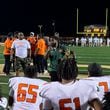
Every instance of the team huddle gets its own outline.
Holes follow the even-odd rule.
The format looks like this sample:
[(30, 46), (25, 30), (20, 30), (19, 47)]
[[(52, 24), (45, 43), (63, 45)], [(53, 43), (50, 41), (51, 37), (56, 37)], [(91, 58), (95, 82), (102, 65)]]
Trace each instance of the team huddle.
[[(8, 101), (1, 96), (0, 101), (0, 106), (1, 108), (5, 108), (11, 110), (110, 110), (110, 76), (103, 76), (102, 74), (103, 72), (101, 67), (99, 64), (95, 63), (88, 65), (88, 78), (84, 78), (80, 79), (77, 78), (79, 71), (78, 73), (78, 68), (77, 63), (75, 59), (74, 51), (70, 51), (67, 49), (58, 49), (57, 51), (57, 43), (53, 42), (51, 42), (51, 47), (49, 47), (50, 49), (46, 52), (47, 47), (46, 46), (44, 41), (42, 37), (39, 42), (37, 42), (36, 48), (33, 48), (33, 45), (28, 42), (27, 40), (23, 39), (24, 36), (22, 32), (18, 33), (18, 39), (13, 41), (13, 43), (10, 43), (10, 53), (6, 54), (5, 55), (5, 59), (6, 57), (4, 72), (5, 72), (9, 75), (9, 64), (11, 60), (11, 63), (14, 57), (15, 61), (15, 65), (16, 77), (13, 77), (9, 79), (9, 96)], [(49, 71), (51, 78), (50, 82), (48, 82), (44, 80), (38, 78), (37, 75), (41, 73), (44, 73), (45, 52), (47, 53), (46, 58), (50, 58), (50, 67)], [(24, 76), (20, 77), (19, 74), (20, 74), (19, 69), (20, 65), (22, 65), (23, 69)], [(26, 63), (27, 59), (28, 58), (33, 58), (33, 65), (29, 64)], [(7, 58), (9, 58), (8, 63), (7, 62)], [(35, 41), (30, 40), (33, 42)], [(43, 47), (43, 49), (40, 48)], [(6, 56), (8, 55), (9, 57)]]

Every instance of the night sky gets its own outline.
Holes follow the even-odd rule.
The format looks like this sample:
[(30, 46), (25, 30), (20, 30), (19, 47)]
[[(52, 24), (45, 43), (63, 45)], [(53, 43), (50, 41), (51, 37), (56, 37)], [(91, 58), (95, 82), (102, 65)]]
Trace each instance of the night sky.
[[(39, 30), (38, 25), (41, 24), (43, 25), (42, 30), (42, 31), (44, 34), (45, 35), (53, 35), (53, 33), (54, 27), (53, 29), (52, 23), (54, 20), (55, 24), (55, 30), (60, 33), (61, 36), (71, 36), (75, 35), (76, 31), (76, 9), (77, 7), (82, 7), (83, 8), (79, 8), (79, 30), (80, 32), (84, 25), (95, 24), (100, 24), (104, 25), (105, 23), (105, 10), (107, 6), (106, 5), (105, 0), (102, 3), (101, 1), (96, 3), (96, 0), (93, 1), (85, 2), (80, 2), (77, 0), (77, 4), (76, 1), (75, 0), (71, 1), (57, 0), (33, 0), (3, 0), (1, 1), (0, 2), (0, 33), (6, 33), (10, 31), (14, 32), (15, 31), (23, 31), (24, 33), (28, 33), (31, 31), (36, 32), (34, 33), (39, 33)], [(108, 24), (110, 24), (110, 20), (108, 20)], [(110, 15), (110, 11), (109, 9), (109, 14), (107, 15)], [(78, 4), (79, 2), (80, 4), (80, 6)], [(95, 1), (95, 5), (94, 2), (94, 1)], [(90, 5), (85, 5), (88, 4)]]

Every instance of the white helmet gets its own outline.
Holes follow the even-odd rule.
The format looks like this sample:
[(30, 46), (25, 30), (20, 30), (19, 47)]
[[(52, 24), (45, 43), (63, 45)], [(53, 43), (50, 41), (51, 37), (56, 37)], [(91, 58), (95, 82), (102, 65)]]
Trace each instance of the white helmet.
[(29, 32), (31, 33), (29, 34), (34, 36), (34, 32)]

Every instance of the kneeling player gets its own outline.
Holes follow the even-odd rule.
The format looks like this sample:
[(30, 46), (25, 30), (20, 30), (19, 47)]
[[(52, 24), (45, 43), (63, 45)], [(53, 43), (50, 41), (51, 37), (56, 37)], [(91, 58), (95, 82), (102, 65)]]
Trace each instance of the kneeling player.
[(27, 66), (24, 73), (25, 75), (25, 77), (16, 77), (9, 79), (9, 85), (10, 89), (9, 96), (9, 106), (13, 107), (12, 108), (12, 110), (40, 110), (40, 107), (39, 107), (41, 103), (42, 98), (39, 95), (39, 91), (41, 88), (41, 87), (47, 82), (40, 79), (37, 79), (35, 78), (36, 74), (36, 68), (33, 66)]

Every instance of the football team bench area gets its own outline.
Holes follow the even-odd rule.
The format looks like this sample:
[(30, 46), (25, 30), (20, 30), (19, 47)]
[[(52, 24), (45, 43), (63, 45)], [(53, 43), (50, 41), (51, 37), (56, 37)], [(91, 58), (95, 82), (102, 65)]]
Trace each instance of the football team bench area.
[[(88, 64), (93, 63), (91, 62), (96, 62), (100, 64), (102, 66), (103, 70), (103, 74), (105, 74), (109, 75), (110, 73), (110, 55), (109, 57), (110, 53), (110, 47), (75, 47), (71, 46), (69, 47), (72, 51), (73, 49), (76, 55), (76, 59), (79, 69), (79, 76), (78, 76), (79, 78), (86, 77), (87, 77), (87, 68)], [(3, 51), (3, 46), (0, 46), (0, 94), (2, 94), (4, 96), (8, 97), (8, 90), (9, 90), (8, 86), (8, 82), (9, 76), (2, 76), (1, 73), (2, 75), (2, 70), (4, 62)], [(49, 81), (48, 77), (44, 77), (46, 76), (40, 78), (43, 78), (41, 79), (47, 80)]]

